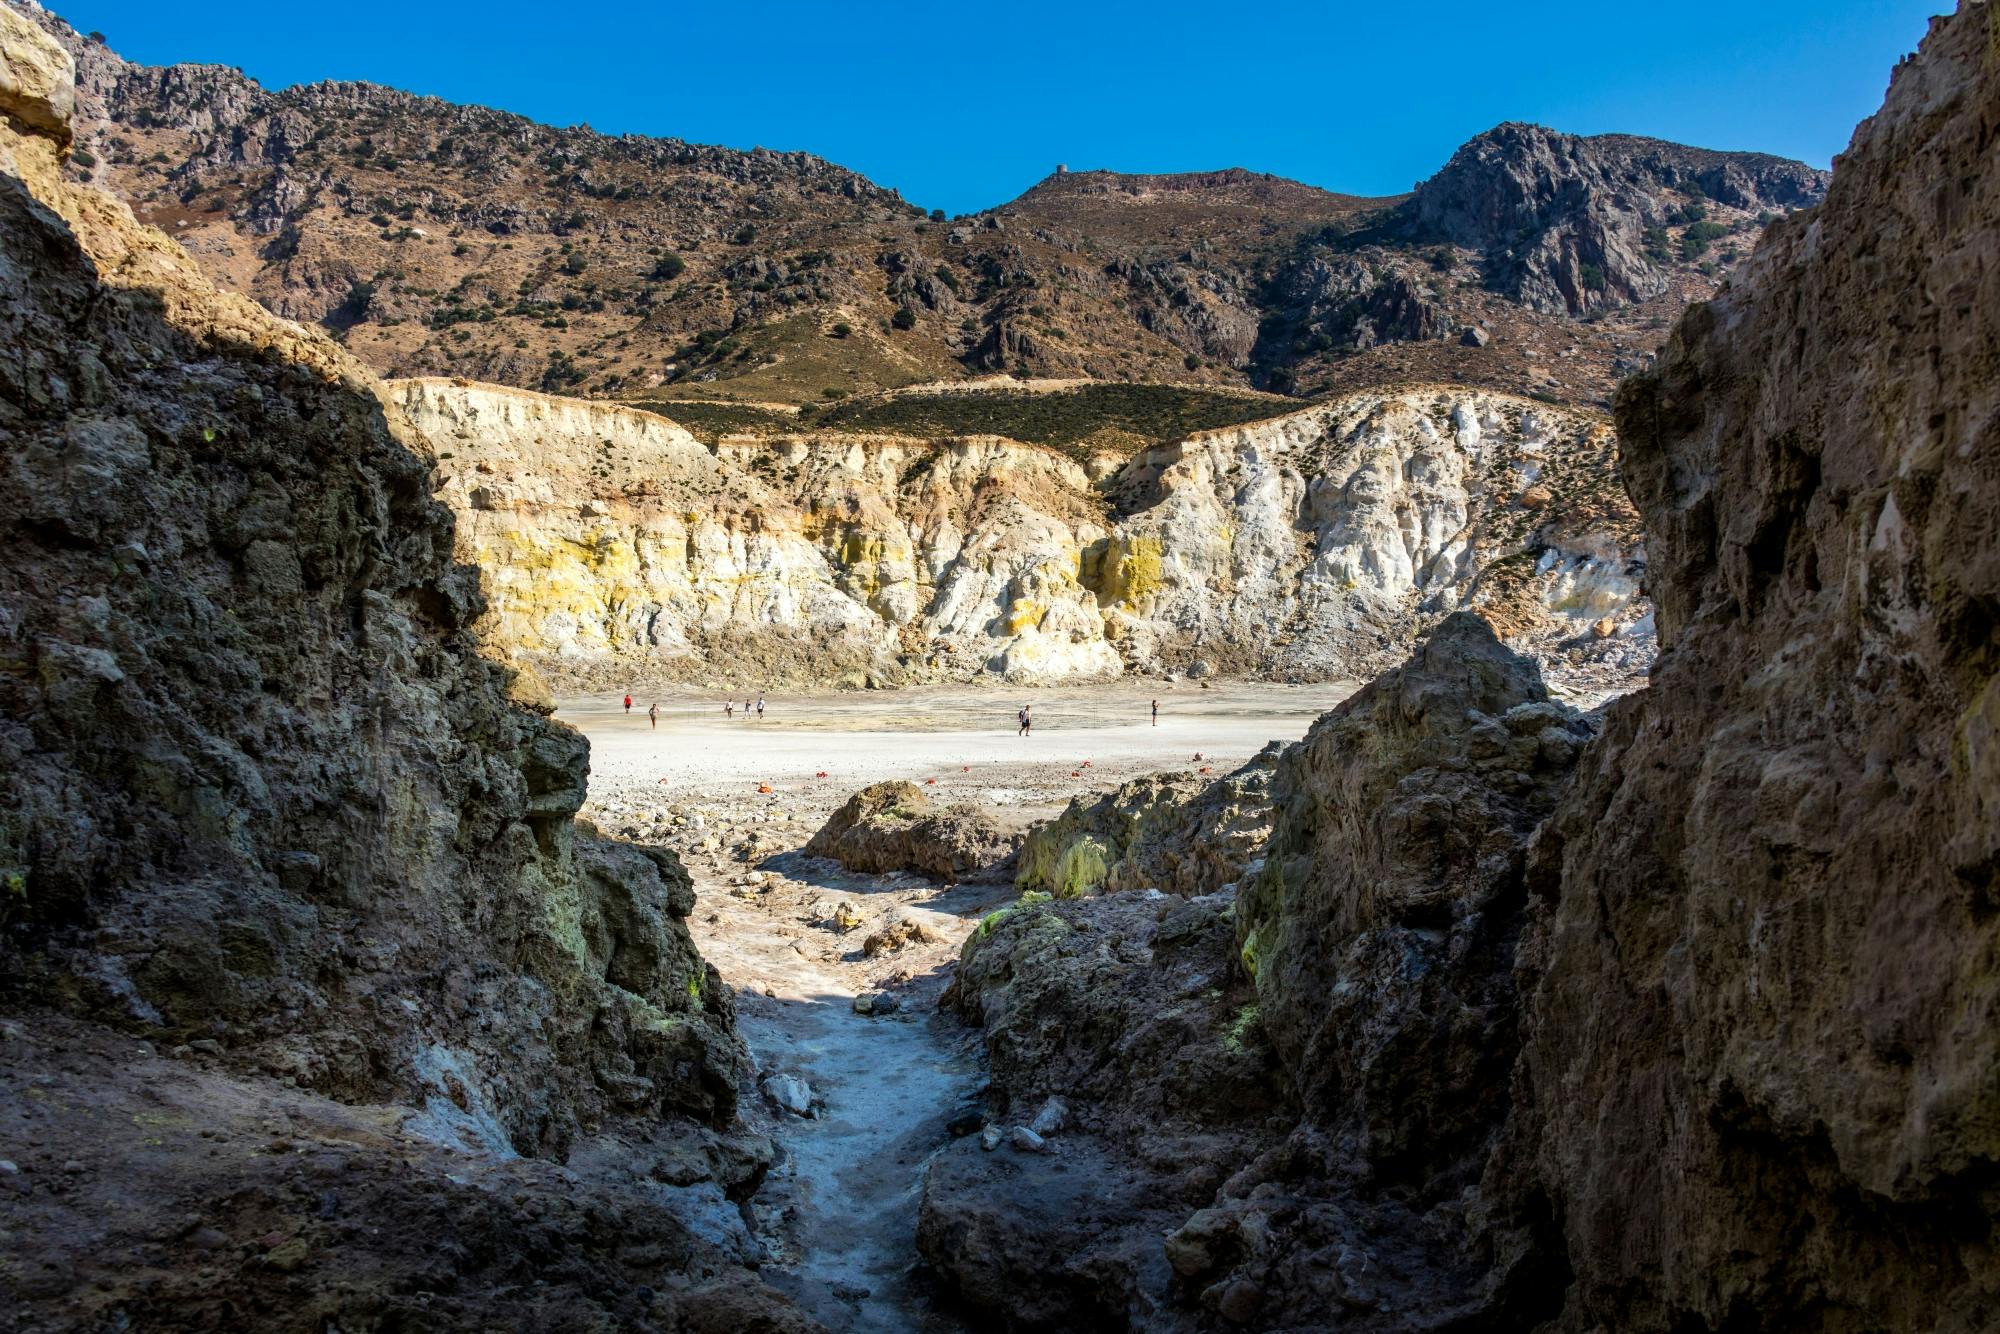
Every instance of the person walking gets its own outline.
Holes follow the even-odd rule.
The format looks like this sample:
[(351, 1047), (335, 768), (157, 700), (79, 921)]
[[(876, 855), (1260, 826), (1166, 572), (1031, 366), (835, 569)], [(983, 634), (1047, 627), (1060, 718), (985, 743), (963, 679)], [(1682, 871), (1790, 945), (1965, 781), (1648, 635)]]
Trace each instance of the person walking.
[(765, 706), (764, 697), (760, 694), (756, 703), (756, 713), (760, 722), (764, 714)]
[(649, 716), (653, 730), (657, 728), (658, 713), (659, 713), (657, 702), (654, 702), (649, 709)]
[(1159, 706), (1158, 700), (1154, 699), (1151, 703), (1151, 710), (1152, 726), (1156, 728), (1158, 724)]
[(629, 715), (631, 711), (633, 703), (633, 697), (628, 693), (624, 696), (623, 701), (624, 712)]
[(733, 718), (734, 712), (734, 705), (733, 698), (725, 702), (725, 716)]
[(1028, 717), (1026, 706), (1017, 710), (1017, 736), (1023, 736), (1027, 735)]
[(1022, 711), (1023, 725), (1023, 736), (1032, 736), (1032, 703), (1024, 706)]

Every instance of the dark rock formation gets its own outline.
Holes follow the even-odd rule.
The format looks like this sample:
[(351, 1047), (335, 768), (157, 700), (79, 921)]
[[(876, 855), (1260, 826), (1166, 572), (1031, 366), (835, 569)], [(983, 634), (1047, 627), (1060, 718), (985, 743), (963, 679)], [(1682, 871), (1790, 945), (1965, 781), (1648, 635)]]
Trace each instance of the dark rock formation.
[(995, 1126), (1025, 1125), (1052, 1094), (1070, 1102), (1073, 1122), (1037, 1155), (1006, 1144), (988, 1153), (975, 1136), (959, 1141), (935, 1158), (927, 1174), (919, 1221), (918, 1247), (955, 1296), (1007, 1330), (1147, 1327), (1171, 1311), (1173, 1281), (1159, 1239), (1212, 1199), (1219, 1187), (1268, 1144), (1291, 1123), (1286, 1085), (1261, 1031), (1249, 987), (1231, 972), (1233, 938), (1228, 897), (1182, 898), (1143, 892), (1018, 905), (991, 915), (967, 944), (945, 1005), (986, 1028)]
[(1522, 869), (1527, 838), (1552, 807), (1589, 729), (1574, 712), (1550, 701), (1533, 664), (1505, 649), (1477, 616), (1461, 612), (1445, 620), (1406, 664), (1383, 675), (1326, 717), (1280, 763), (1275, 793), (1280, 812), (1262, 873), (1245, 887), (1236, 916), (1241, 960), (1256, 982), (1263, 1021), (1307, 1108), (1350, 1134), (1378, 1185), (1400, 1180), (1415, 1191), (1452, 1191), (1473, 1173), (1502, 1114), (1513, 1051), (1513, 953), (1525, 906)]
[[(537, 1251), (553, 1297), (578, 1311), (637, 1313), (637, 1290), (731, 1270), (729, 1257), (660, 1219), (667, 1198), (628, 1167), (602, 1182), (602, 1204), (537, 1239), (538, 1189), (465, 1166), (584, 1155), (590, 1138), (621, 1125), (641, 1144), (678, 1139), (715, 1195), (748, 1190), (770, 1153), (730, 1131), (745, 1059), (726, 994), (689, 939), (690, 882), (671, 854), (601, 841), (574, 825), (588, 763), (583, 739), (511, 700), (509, 673), (477, 654), (478, 575), (452, 562), (452, 521), (369, 376), (330, 342), (211, 289), (182, 251), (105, 196), (64, 182), (56, 135), (35, 131), (63, 109), (45, 93), (39, 110), (0, 123), (0, 465), (9, 502), (0, 512), (0, 990), (9, 1088), (42, 1089), (7, 1119), (28, 1129), (0, 1209), (10, 1238), (4, 1285), (37, 1320), (175, 1328), (225, 1323), (492, 1326), (502, 1308), (426, 1304), (454, 1267), (427, 1269), (433, 1247), (468, 1251), (462, 1272), (518, 1284)], [(362, 1144), (342, 1217), (349, 1267), (310, 1267), (301, 1226), (316, 1197), (291, 1169), (287, 1121), (304, 1153)], [(149, 1267), (173, 1268), (190, 1212), (229, 1228), (279, 1216), (259, 1265), (188, 1266), (169, 1288), (147, 1287)], [(0, 10), (0, 67), (50, 67), (61, 53), (11, 10)], [(588, 1254), (611, 1241), (661, 1247), (645, 1267)], [(195, 1085), (151, 1058), (163, 1049), (203, 1068)], [(272, 1273), (286, 1274), (287, 1315), (268, 1320)]]
[(2000, 545), (2000, 380), (2000, 62), (1994, 8), (1971, 3), (1935, 23), (1920, 55), (1898, 68), (1883, 110), (1859, 129), (1817, 211), (1776, 228), (1739, 282), (1683, 320), (1654, 372), (1634, 380), (1618, 400), (1626, 478), (1646, 522), (1662, 648), (1651, 688), (1615, 706), (1570, 795), (1540, 837), (1529, 876), (1539, 910), (1521, 958), (1529, 991), (1513, 1174), (1557, 1211), (1575, 1278), (1563, 1324), (1576, 1329), (1991, 1329), (2000, 1306), (2000, 1023)]
[(918, 786), (901, 780), (874, 784), (854, 794), (803, 847), (804, 856), (834, 858), (850, 871), (871, 872), (914, 871), (946, 882), (1001, 877), (1009, 870), (1020, 837), (1003, 828), (988, 815), (972, 806), (936, 807)]
[(1184, 895), (1208, 894), (1233, 884), (1261, 864), (1261, 851), (1271, 823), (1270, 779), (1281, 747), (1275, 742), (1233, 774), (1211, 781), (1186, 771), (1138, 778), (1091, 800), (1076, 797), (1059, 817), (1033, 826), (1021, 846), (1015, 883), (1021, 890), (1067, 898), (1100, 892), (1153, 888)]
[(1827, 175), (1796, 162), (1761, 154), (1715, 152), (1629, 135), (1578, 137), (1527, 124), (1508, 123), (1472, 139), (1401, 207), (1406, 224), (1417, 238), (1467, 246), (1486, 252), (1488, 283), (1539, 311), (1579, 313), (1611, 301), (1641, 300), (1664, 291), (1663, 259), (1648, 256), (1645, 229), (1669, 222), (1672, 209), (1703, 197), (1742, 211), (1786, 211), (1808, 206), (1822, 197)]
[[(1532, 664), (1508, 651), (1474, 615), (1449, 617), (1412, 659), (1339, 707), (1278, 759), (1270, 793), (1278, 814), (1265, 868), (1242, 890), (1186, 900), (1145, 892), (1020, 905), (995, 915), (968, 941), (947, 1003), (985, 1027), (999, 1115), (1022, 1118), (1051, 1094), (1072, 1102), (1078, 1130), (1055, 1140), (1053, 1159), (958, 1145), (932, 1167), (918, 1240), (934, 1266), (968, 1300), (984, 1303), (1041, 1271), (1041, 1304), (1006, 1307), (1010, 1329), (1060, 1328), (1051, 1296), (1098, 1283), (1088, 1311), (1121, 1327), (1181, 1329), (1179, 1309), (1254, 1328), (1319, 1328), (1339, 1312), (1361, 1329), (1452, 1319), (1515, 1320), (1546, 1278), (1530, 1245), (1510, 1233), (1498, 1258), (1469, 1238), (1466, 1218), (1480, 1209), (1476, 1183), (1504, 1122), (1517, 1012), (1511, 963), (1525, 912), (1524, 845), (1559, 792), (1588, 728), (1548, 697)], [(1170, 846), (1213, 819), (1213, 788), (1182, 810), (1178, 832), (1169, 801), (1146, 807), (1149, 845)]]
[(1274, 295), (1286, 313), (1288, 329), (1309, 330), (1312, 337), (1324, 339), (1333, 349), (1361, 350), (1389, 342), (1419, 341), (1444, 337), (1448, 331), (1446, 312), (1438, 292), (1423, 283), (1414, 271), (1394, 272), (1379, 258), (1315, 255), (1283, 272), (1274, 285)]

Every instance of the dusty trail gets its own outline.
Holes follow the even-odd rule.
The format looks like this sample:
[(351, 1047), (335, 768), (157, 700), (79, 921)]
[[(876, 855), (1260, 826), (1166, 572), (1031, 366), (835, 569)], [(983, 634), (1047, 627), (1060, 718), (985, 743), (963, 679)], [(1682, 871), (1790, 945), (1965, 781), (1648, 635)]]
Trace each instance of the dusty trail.
[[(919, 782), (939, 801), (975, 800), (1020, 823), (1058, 812), (1069, 798), (1161, 769), (1209, 767), (1222, 775), (1274, 739), (1293, 740), (1352, 687), (1140, 685), (1021, 690), (936, 689), (768, 699), (763, 719), (723, 716), (719, 695), (638, 695), (628, 717), (615, 696), (565, 700), (557, 716), (586, 732), (593, 745), (588, 817), (613, 834), (677, 848), (693, 874), (699, 901), (691, 924), (700, 947), (738, 994), (740, 1026), (761, 1076), (797, 1076), (812, 1087), (812, 1116), (798, 1116), (757, 1095), (746, 1100), (745, 1118), (780, 1142), (785, 1156), (745, 1212), (769, 1277), (835, 1330), (951, 1331), (960, 1327), (932, 1305), (912, 1246), (925, 1160), (949, 1139), (949, 1121), (976, 1096), (981, 1076), (973, 1036), (934, 1010), (960, 944), (984, 913), (1015, 896), (1009, 884), (940, 887), (913, 876), (852, 876), (795, 852), (854, 789), (890, 777)], [(932, 939), (868, 957), (863, 942), (891, 917), (917, 921)], [(856, 1014), (855, 997), (895, 996), (894, 1013)], [(1013, 715), (1022, 702), (1034, 704), (1034, 735), (1016, 736)], [(835, 909), (844, 906), (861, 924), (840, 930)], [(1158, 727), (1149, 720), (1152, 698), (1162, 706)], [(645, 716), (657, 697), (659, 727)]]

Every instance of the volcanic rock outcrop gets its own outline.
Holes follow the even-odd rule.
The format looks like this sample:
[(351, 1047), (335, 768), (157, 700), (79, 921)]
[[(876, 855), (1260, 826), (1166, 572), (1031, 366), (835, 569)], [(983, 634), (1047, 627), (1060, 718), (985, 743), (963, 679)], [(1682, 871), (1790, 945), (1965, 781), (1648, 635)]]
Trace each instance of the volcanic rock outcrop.
[(394, 381), (391, 394), (436, 450), (445, 499), (459, 512), (460, 556), (485, 570), (495, 638), (557, 684), (604, 684), (621, 675), (894, 683), (977, 678), (1046, 681), (1208, 669), (1324, 680), (1395, 660), (1424, 621), (1457, 605), (1474, 605), (1587, 688), (1625, 684), (1651, 656), (1650, 624), (1636, 590), (1644, 559), (1630, 511), (1612, 480), (1610, 431), (1594, 418), (1498, 395), (1438, 388), (1365, 395), (1132, 453), (1071, 454), (988, 436), (939, 440), (819, 433), (702, 445), (670, 420), (635, 409), (447, 380)]
[(1022, 844), (1016, 881), (1020, 890), (1067, 898), (1100, 892), (1154, 888), (1188, 896), (1211, 893), (1236, 883), (1247, 871), (1258, 869), (1273, 815), (1269, 786), (1281, 745), (1275, 742), (1238, 770), (1215, 782), (1191, 772), (1166, 773), (1136, 779), (1093, 799), (1074, 798), (1060, 817), (1035, 825)]
[[(1825, 192), (1826, 175), (1796, 162), (1763, 154), (1714, 152), (1631, 135), (1573, 136), (1530, 124), (1501, 124), (1463, 145), (1438, 173), (1423, 183), (1401, 210), (1415, 234), (1483, 251), (1488, 282), (1536, 310), (1577, 313), (1622, 301), (1644, 300), (1665, 290), (1673, 255), (1665, 248), (1668, 225), (1702, 220), (1704, 200), (1748, 212), (1783, 212), (1813, 204)], [(1647, 229), (1659, 229), (1650, 247)]]
[[(1058, 1164), (1010, 1152), (990, 1157), (969, 1142), (937, 1160), (926, 1189), (919, 1243), (947, 1281), (981, 1305), (1042, 1269), (1041, 1300), (1006, 1312), (1009, 1329), (1063, 1328), (1063, 1301), (1095, 1317), (1119, 1327), (1178, 1329), (1176, 1307), (1255, 1328), (1312, 1328), (1342, 1311), (1359, 1328), (1511, 1315), (1533, 1266), (1491, 1282), (1487, 1257), (1463, 1233), (1483, 1166), (1504, 1125), (1517, 1019), (1512, 952), (1526, 915), (1526, 838), (1554, 803), (1589, 729), (1576, 713), (1550, 701), (1532, 663), (1506, 649), (1475, 615), (1450, 616), (1407, 662), (1342, 704), (1277, 759), (1268, 799), (1278, 813), (1263, 867), (1244, 884), (1184, 900), (1149, 888), (1006, 908), (968, 939), (948, 1002), (984, 1026), (1001, 1118), (1024, 1117), (1050, 1095), (1070, 1101), (1077, 1130), (1057, 1145)], [(1146, 845), (1180, 845), (1212, 823), (1237, 775), (1187, 805), (1176, 837), (1171, 805), (1148, 809)]]
[[(110, 198), (62, 179), (67, 57), (10, 9), (0, 9), (0, 344), (0, 452), (9, 502), (0, 516), (0, 1050), (9, 1073), (6, 1288), (35, 1327), (427, 1324), (492, 1326), (538, 1254), (545, 1291), (516, 1302), (515, 1319), (551, 1303), (628, 1321), (650, 1300), (711, 1328), (695, 1290), (741, 1258), (697, 1236), (641, 1173), (649, 1152), (685, 1155), (704, 1209), (752, 1186), (770, 1151), (732, 1129), (746, 1061), (727, 996), (687, 935), (690, 882), (672, 855), (600, 840), (572, 822), (584, 794), (588, 747), (576, 734), (511, 701), (508, 669), (477, 654), (478, 573), (452, 560), (452, 527), (420, 443), (337, 345), (212, 288), (183, 252)], [(565, 1156), (571, 1183), (613, 1127), (626, 1127), (640, 1165), (598, 1176), (603, 1199), (589, 1216), (548, 1200)], [(783, 1321), (783, 1304), (752, 1284), (736, 1313)], [(461, 1263), (433, 1267), (434, 1247), (459, 1247)], [(656, 1253), (620, 1256), (609, 1236)]]
[(1659, 364), (1619, 398), (1626, 478), (1646, 521), (1663, 651), (1650, 688), (1614, 706), (1566, 801), (1539, 838), (1529, 876), (1538, 912), (1521, 954), (1527, 1007), (1513, 1168), (1561, 1218), (1572, 1285), (1565, 1325), (1638, 1329), (1750, 1327), (1969, 1329), (1990, 1327), (2000, 1303), (2000, 1187), (2000, 745), (2000, 162), (2000, 10), (1966, 3), (1896, 72), (1883, 110), (1860, 127), (1817, 211), (1774, 230), (1741, 280), (1681, 322)]

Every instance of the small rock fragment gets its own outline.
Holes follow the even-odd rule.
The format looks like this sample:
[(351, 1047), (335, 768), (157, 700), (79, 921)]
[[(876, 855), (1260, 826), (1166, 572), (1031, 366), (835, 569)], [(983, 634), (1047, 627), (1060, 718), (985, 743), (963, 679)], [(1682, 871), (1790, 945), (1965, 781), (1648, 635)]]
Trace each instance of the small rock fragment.
[(811, 1107), (813, 1096), (811, 1086), (804, 1080), (792, 1075), (779, 1074), (766, 1077), (760, 1085), (762, 1092), (776, 1107), (800, 1116), (807, 1115)]
[(1043, 1105), (1031, 1122), (1029, 1127), (1032, 1133), (1045, 1138), (1061, 1132), (1067, 1126), (1070, 1114), (1068, 1104), (1061, 1097), (1051, 1097)]

